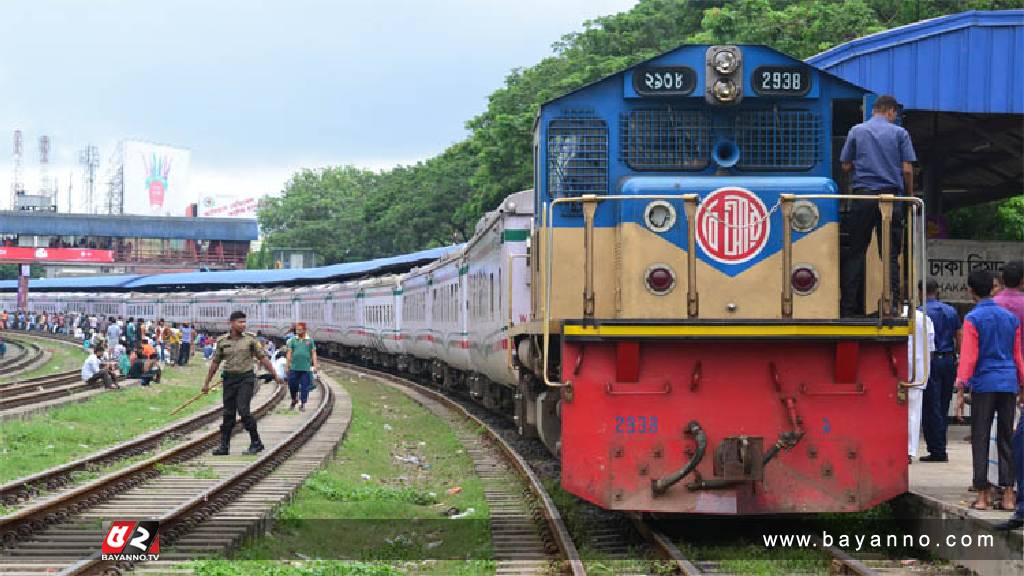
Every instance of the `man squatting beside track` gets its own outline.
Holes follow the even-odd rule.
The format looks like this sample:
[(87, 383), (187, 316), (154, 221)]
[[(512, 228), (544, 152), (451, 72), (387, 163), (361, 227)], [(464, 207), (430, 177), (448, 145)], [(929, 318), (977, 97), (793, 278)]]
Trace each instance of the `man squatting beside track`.
[(229, 455), (230, 436), (235, 424), (236, 411), (241, 418), (243, 426), (250, 434), (251, 444), (244, 454), (251, 455), (262, 451), (264, 447), (258, 434), (256, 421), (250, 412), (250, 405), (255, 386), (255, 376), (252, 363), (253, 359), (257, 359), (267, 371), (274, 375), (277, 383), (284, 387), (284, 381), (275, 371), (265, 352), (254, 335), (244, 331), (246, 326), (246, 315), (240, 311), (233, 311), (229, 318), (231, 331), (218, 339), (209, 370), (202, 389), (204, 394), (210, 391), (210, 382), (223, 361), (223, 420), (221, 428), (221, 445), (211, 453), (215, 455)]

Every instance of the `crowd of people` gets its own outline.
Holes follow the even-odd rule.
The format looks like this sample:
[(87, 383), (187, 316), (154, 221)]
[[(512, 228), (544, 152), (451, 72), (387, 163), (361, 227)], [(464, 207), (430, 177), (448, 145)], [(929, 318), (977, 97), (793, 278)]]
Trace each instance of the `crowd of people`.
[[(1018, 404), (1024, 405), (1024, 354), (1022, 350), (1022, 332), (1024, 328), (1024, 292), (1022, 288), (1024, 262), (1014, 261), (1006, 264), (998, 275), (984, 269), (972, 270), (968, 276), (968, 288), (975, 304), (962, 320), (954, 307), (940, 301), (937, 282), (929, 280), (926, 286), (927, 302), (918, 313), (917, 354), (908, 349), (910, 357), (921, 360), (925, 340), (930, 351), (927, 382), (923, 387), (910, 389), (908, 395), (909, 437), (909, 462), (913, 462), (922, 430), (928, 453), (918, 462), (939, 463), (949, 461), (947, 446), (950, 403), (955, 395), (955, 418), (962, 423), (966, 405), (970, 404), (970, 435), (973, 476), (970, 489), (978, 495), (970, 506), (979, 510), (994, 508), (1015, 512), (1011, 519), (997, 526), (1001, 529), (1016, 529), (1024, 525), (1024, 501), (1019, 497), (1024, 481), (1024, 420), (1019, 418), (1014, 432), (1014, 421)], [(998, 465), (994, 480), (989, 477), (990, 446), (994, 437)], [(924, 362), (910, 368), (923, 375)]]

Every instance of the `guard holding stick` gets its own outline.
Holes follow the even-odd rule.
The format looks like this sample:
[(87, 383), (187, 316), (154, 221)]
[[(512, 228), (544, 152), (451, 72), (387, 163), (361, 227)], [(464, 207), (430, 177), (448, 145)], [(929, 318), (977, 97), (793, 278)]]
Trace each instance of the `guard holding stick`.
[(272, 374), (279, 385), (283, 386), (284, 382), (276, 373), (264, 350), (254, 335), (244, 331), (246, 326), (246, 315), (240, 311), (235, 311), (229, 316), (230, 332), (217, 339), (216, 346), (205, 382), (202, 389), (203, 393), (209, 392), (211, 382), (222, 362), (225, 368), (222, 374), (223, 386), (223, 420), (221, 428), (221, 445), (211, 453), (215, 455), (228, 455), (230, 439), (237, 413), (240, 417), (244, 428), (249, 432), (251, 441), (250, 447), (242, 454), (252, 455), (262, 451), (264, 447), (258, 434), (256, 421), (250, 412), (250, 404), (255, 388), (255, 376), (252, 362), (255, 358)]

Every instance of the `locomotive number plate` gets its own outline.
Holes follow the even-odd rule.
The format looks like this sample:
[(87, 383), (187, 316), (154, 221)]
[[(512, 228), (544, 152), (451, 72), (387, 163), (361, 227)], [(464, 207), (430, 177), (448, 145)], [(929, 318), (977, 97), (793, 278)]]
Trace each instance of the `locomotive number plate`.
[(615, 416), (615, 434), (656, 434), (658, 431), (658, 416)]
[(802, 67), (770, 66), (762, 66), (754, 70), (752, 77), (753, 88), (758, 94), (765, 95), (800, 96), (806, 94), (810, 88), (810, 75), (807, 69)]
[(693, 69), (685, 66), (646, 67), (642, 66), (636, 69), (633, 74), (633, 87), (637, 94), (644, 96), (675, 96), (691, 94), (696, 85), (696, 74)]

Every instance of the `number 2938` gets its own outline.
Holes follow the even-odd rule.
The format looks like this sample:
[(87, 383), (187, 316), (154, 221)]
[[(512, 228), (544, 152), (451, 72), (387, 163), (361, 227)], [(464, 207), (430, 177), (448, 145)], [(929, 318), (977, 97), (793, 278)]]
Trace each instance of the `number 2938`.
[(615, 434), (656, 434), (658, 431), (658, 416), (615, 416)]

